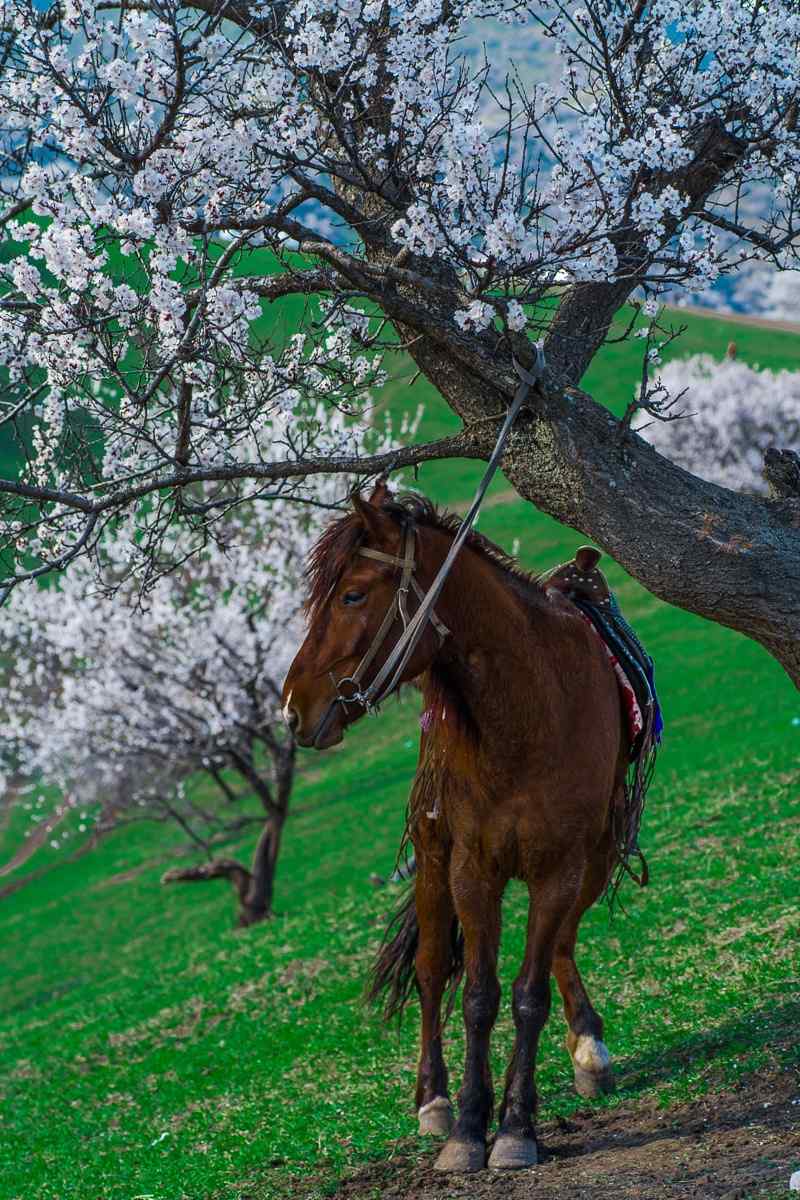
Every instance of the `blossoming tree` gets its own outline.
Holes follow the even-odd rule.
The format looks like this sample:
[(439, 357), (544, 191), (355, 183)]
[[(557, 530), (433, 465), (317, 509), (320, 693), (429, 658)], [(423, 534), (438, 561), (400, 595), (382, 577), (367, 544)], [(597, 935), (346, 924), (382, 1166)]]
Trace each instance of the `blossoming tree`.
[[(641, 432), (661, 453), (688, 471), (730, 489), (766, 495), (780, 492), (775, 475), (777, 461), (769, 453), (774, 446), (800, 446), (800, 372), (760, 370), (737, 360), (733, 354), (718, 363), (708, 355), (697, 355), (685, 360), (673, 360), (659, 371), (659, 381), (676, 409), (682, 410), (680, 419), (646, 422)], [(769, 465), (765, 479), (765, 454)]]
[[(161, 543), (162, 558), (183, 565), (162, 573), (143, 597), (131, 564), (140, 561), (132, 521), (107, 530), (90, 557), (78, 557), (52, 586), (17, 588), (0, 611), (0, 631), (5, 663), (0, 694), (5, 751), (28, 786), (19, 790), (18, 801), (32, 806), (36, 822), (82, 810), (104, 831), (140, 819), (174, 822), (208, 855), (202, 864), (168, 870), (163, 882), (227, 878), (236, 889), (240, 924), (251, 924), (270, 913), (276, 864), (294, 776), (295, 747), (280, 714), (282, 680), (302, 635), (303, 570), (308, 550), (351, 481), (345, 476), (324, 476), (315, 482), (313, 506), (280, 500), (228, 508), (217, 521), (212, 538), (176, 522)], [(334, 412), (315, 443), (318, 454), (349, 441), (356, 454), (365, 435)], [(260, 829), (251, 867), (229, 858), (210, 857), (215, 844), (239, 836), (255, 823)], [(193, 504), (200, 508), (219, 492), (208, 485), (193, 488)], [(271, 442), (280, 433), (273, 422), (265, 436)]]
[[(796, 0), (451, 0), (284, 0), (147, 0), (115, 7), (112, 0), (4, 0), (0, 92), (4, 153), (2, 356), (8, 372), (1, 420), (18, 428), (28, 452), (16, 476), (0, 482), (10, 584), (92, 547), (105, 523), (124, 510), (184, 520), (186, 488), (194, 481), (224, 481), (241, 491), (294, 490), (315, 471), (368, 471), (452, 455), (487, 458), (516, 379), (512, 356), (530, 364), (532, 336), (543, 337), (549, 369), (505, 453), (505, 474), (522, 496), (595, 539), (656, 594), (759, 639), (800, 682), (800, 523), (796, 500), (737, 495), (674, 467), (578, 385), (605, 340), (626, 334), (619, 309), (634, 292), (653, 302), (665, 288), (695, 291), (752, 258), (790, 267), (796, 256), (800, 163), (797, 70), (800, 18)], [(388, 344), (402, 344), (463, 422), (451, 438), (363, 458), (314, 458), (300, 427), (256, 462), (240, 452), (247, 431), (294, 393), (357, 408)], [(471, 51), (485, 18), (518, 23), (518, 42), (541, 41), (559, 64), (546, 85), (525, 85), (510, 64), (479, 64)], [(299, 336), (266, 341), (262, 319), (269, 304), (285, 309)], [(728, 553), (710, 554), (705, 532), (711, 525)], [(753, 217), (746, 199), (756, 188), (760, 198)]]

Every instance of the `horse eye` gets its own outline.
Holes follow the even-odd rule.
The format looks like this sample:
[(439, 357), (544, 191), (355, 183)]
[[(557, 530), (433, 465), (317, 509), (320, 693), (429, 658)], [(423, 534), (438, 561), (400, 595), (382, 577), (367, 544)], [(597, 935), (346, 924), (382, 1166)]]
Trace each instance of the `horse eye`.
[(365, 594), (357, 591), (348, 591), (343, 595), (342, 600), (345, 605), (359, 605), (365, 598)]

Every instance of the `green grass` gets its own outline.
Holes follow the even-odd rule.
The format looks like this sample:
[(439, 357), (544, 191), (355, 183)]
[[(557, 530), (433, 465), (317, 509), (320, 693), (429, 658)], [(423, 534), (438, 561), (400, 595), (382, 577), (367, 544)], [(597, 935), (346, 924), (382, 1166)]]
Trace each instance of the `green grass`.
[[(275, 921), (247, 931), (233, 930), (233, 899), (221, 885), (161, 889), (157, 878), (181, 847), (178, 836), (144, 826), (121, 832), (75, 862), (46, 847), (34, 862), (54, 869), (0, 903), (4, 967), (0, 986), (0, 1200), (183, 1200), (272, 1200), (290, 1193), (315, 1198), (346, 1169), (414, 1137), (415, 1014), (400, 1027), (386, 1027), (358, 1003), (367, 967), (397, 889), (374, 890), (367, 877), (391, 869), (416, 756), (418, 702), (410, 696), (355, 728), (342, 748), (322, 756), (304, 754), (280, 866)], [(657, 602), (611, 563), (608, 575), (656, 660), (668, 734), (645, 819), (644, 842), (653, 875), (649, 889), (624, 889), (625, 913), (596, 907), (581, 926), (581, 964), (607, 1029), (624, 1098), (656, 1096), (664, 1106), (757, 1069), (798, 1061), (800, 807), (797, 802), (800, 699), (776, 664), (754, 643)], [(519, 538), (522, 562), (538, 569), (570, 556), (580, 539), (519, 500), (487, 506), (480, 528), (507, 546)], [(747, 362), (798, 366), (800, 339), (696, 318), (679, 350), (721, 352), (733, 337)], [(512, 1039), (508, 989), (520, 959), (525, 915), (521, 888), (511, 887), (505, 903), (502, 972), (504, 1001), (494, 1041), (494, 1074), (499, 1080)], [(555, 1007), (541, 1046), (539, 1080), (543, 1114), (566, 1113), (574, 1106), (560, 1015)], [(610, 347), (591, 369), (585, 386), (616, 410), (627, 400), (637, 373), (636, 345)], [(479, 464), (461, 462), (423, 467), (419, 485), (440, 502), (464, 504), (480, 472)], [(425, 436), (438, 436), (456, 421), (421, 383), (409, 393), (401, 375), (389, 387), (393, 411), (426, 400)], [(446, 1035), (453, 1083), (458, 1086), (463, 1043), (457, 1018)], [(0, 838), (2, 861), (18, 844), (24, 815), (16, 812)], [(507, 486), (501, 479), (492, 490), (497, 501)]]

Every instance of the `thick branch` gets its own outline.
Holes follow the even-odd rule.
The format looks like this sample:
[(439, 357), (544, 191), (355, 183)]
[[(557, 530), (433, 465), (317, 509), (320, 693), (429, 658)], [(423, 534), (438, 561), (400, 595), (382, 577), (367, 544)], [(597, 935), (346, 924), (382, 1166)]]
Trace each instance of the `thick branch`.
[[(746, 634), (762, 644), (779, 660), (795, 683), (800, 686), (800, 518), (794, 505), (779, 506), (758, 497), (735, 493), (690, 474), (664, 458), (636, 434), (621, 437), (619, 421), (584, 392), (564, 387), (556, 372), (550, 371), (513, 431), (503, 462), (504, 473), (520, 495), (559, 521), (597, 542), (649, 590), (664, 600)], [(500, 419), (490, 419), (507, 405), (517, 381), (509, 358), (497, 357), (496, 370), (507, 378), (504, 389), (487, 387), (437, 345), (419, 338), (410, 351), (418, 364), (463, 419), (470, 422), (474, 445), (489, 457)]]
[(161, 884), (167, 884), (178, 882), (202, 882), (223, 878), (229, 880), (233, 885), (240, 899), (244, 899), (252, 877), (250, 871), (238, 861), (230, 859), (215, 859), (208, 863), (186, 868), (173, 868), (164, 873), (161, 878)]
[[(349, 456), (337, 458), (311, 458), (268, 463), (250, 463), (219, 467), (189, 467), (184, 471), (153, 477), (137, 485), (120, 489), (99, 499), (65, 490), (38, 487), (18, 481), (0, 479), (0, 494), (6, 494), (96, 515), (124, 506), (155, 492), (202, 482), (234, 482), (238, 480), (275, 481), (307, 477), (319, 474), (341, 474), (370, 475), (434, 460), (453, 457), (481, 457), (470, 437), (463, 433), (433, 442), (404, 447), (369, 456)], [(105, 487), (113, 487), (112, 480)]]

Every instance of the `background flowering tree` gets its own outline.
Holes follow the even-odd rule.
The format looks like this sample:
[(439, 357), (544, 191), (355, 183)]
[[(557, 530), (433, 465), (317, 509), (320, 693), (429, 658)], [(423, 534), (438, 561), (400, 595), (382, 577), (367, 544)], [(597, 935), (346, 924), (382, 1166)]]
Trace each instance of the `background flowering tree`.
[(703, 354), (684, 360), (674, 360), (661, 369), (657, 379), (680, 419), (647, 422), (642, 428), (643, 435), (663, 454), (690, 472), (731, 489), (766, 495), (777, 486), (773, 462), (770, 482), (764, 475), (764, 455), (776, 446), (800, 445), (800, 376), (797, 372), (758, 370), (736, 360), (733, 354), (720, 363)]
[[(238, 492), (297, 492), (313, 471), (369, 471), (451, 454), (486, 458), (516, 379), (511, 355), (530, 363), (530, 335), (543, 336), (550, 371), (509, 445), (503, 468), (520, 494), (598, 541), (657, 595), (756, 637), (800, 682), (800, 523), (796, 501), (740, 496), (679, 470), (577, 387), (604, 340), (627, 297), (704, 289), (727, 270), (759, 258), (784, 268), (795, 262), (800, 171), (797, 70), (800, 16), (795, 0), (535, 0), (524, 2), (295, 0), (273, 6), (242, 0), (149, 0), (116, 8), (98, 0), (62, 0), (41, 11), (29, 0), (4, 0), (0, 108), (5, 148), (2, 355), (9, 368), (2, 420), (18, 427), (29, 452), (17, 477), (0, 482), (7, 551), (15, 553), (13, 581), (89, 548), (121, 510), (148, 524), (144, 549), (153, 560), (170, 521), (187, 519), (187, 488), (193, 481), (222, 482)], [(300, 397), (360, 412), (388, 344), (402, 344), (462, 420), (462, 432), (444, 441), (370, 456), (315, 458), (300, 423), (255, 461), (241, 448), (267, 412), (292, 410)], [(542, 41), (554, 65), (548, 84), (526, 86), (507, 63), (480, 65), (471, 50), (484, 19), (519, 23), (518, 40)], [(262, 316), (268, 303), (286, 307), (297, 336), (265, 340)], [(709, 556), (708, 523), (731, 552)]]
[[(92, 557), (79, 557), (51, 586), (16, 588), (0, 612), (0, 633), (6, 665), (0, 695), (6, 753), (29, 786), (19, 790), (18, 801), (32, 807), (37, 822), (76, 811), (104, 831), (140, 819), (175, 822), (207, 856), (208, 862), (167, 872), (164, 882), (227, 878), (236, 889), (240, 924), (251, 924), (270, 913), (275, 869), (294, 776), (295, 747), (280, 714), (282, 680), (302, 635), (303, 570), (308, 550), (351, 482), (346, 476), (326, 476), (316, 482), (313, 506), (279, 500), (229, 508), (216, 523), (213, 538), (198, 537), (188, 524), (175, 524), (161, 546), (168, 563), (183, 563), (154, 579), (144, 599), (130, 566), (140, 560), (131, 522), (106, 531)], [(213, 848), (253, 825), (260, 831), (250, 868), (230, 858), (211, 858)], [(335, 416), (327, 438), (317, 438), (317, 453), (339, 443), (345, 419)], [(191, 501), (200, 509), (218, 490), (196, 486)], [(363, 435), (351, 430), (347, 436), (356, 451)]]
[(764, 267), (760, 264), (754, 264), (752, 268), (744, 273), (741, 284), (736, 291), (736, 298), (751, 311), (771, 320), (797, 322), (800, 311), (800, 270), (786, 270), (778, 271)]

